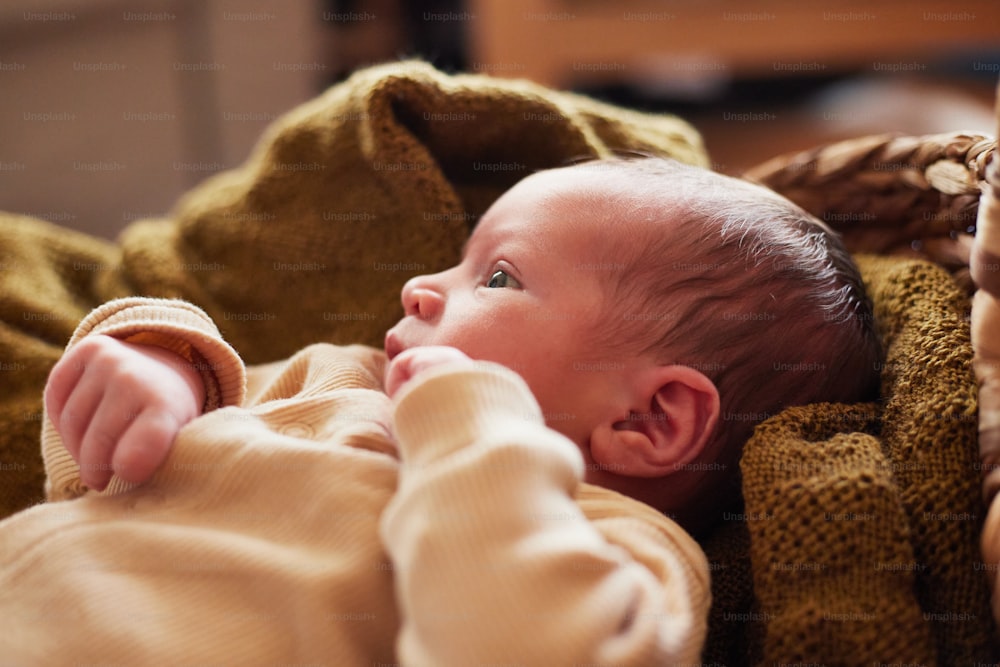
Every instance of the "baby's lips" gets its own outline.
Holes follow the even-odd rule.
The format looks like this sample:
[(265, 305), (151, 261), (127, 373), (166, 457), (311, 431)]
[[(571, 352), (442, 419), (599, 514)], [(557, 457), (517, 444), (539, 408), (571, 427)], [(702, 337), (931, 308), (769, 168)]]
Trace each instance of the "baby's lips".
[(384, 350), (389, 361), (405, 350), (405, 347), (394, 330), (390, 330), (385, 337), (384, 346)]

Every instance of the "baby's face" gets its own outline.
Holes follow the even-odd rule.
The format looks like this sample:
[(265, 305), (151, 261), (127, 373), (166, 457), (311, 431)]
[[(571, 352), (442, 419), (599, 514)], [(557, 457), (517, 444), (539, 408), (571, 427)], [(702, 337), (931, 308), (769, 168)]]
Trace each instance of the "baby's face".
[(613, 271), (621, 269), (609, 255), (607, 240), (614, 227), (604, 221), (601, 200), (593, 194), (600, 185), (590, 173), (582, 180), (572, 168), (542, 172), (528, 177), (499, 198), (482, 218), (467, 243), (460, 264), (443, 272), (412, 278), (402, 289), (405, 317), (386, 334), (385, 349), (390, 358), (415, 346), (440, 345), (455, 347), (474, 359), (498, 362), (518, 372), (528, 383), (546, 416), (546, 422), (581, 445), (586, 456), (586, 441), (597, 420), (609, 417), (606, 398), (629, 361), (602, 350), (595, 340)]

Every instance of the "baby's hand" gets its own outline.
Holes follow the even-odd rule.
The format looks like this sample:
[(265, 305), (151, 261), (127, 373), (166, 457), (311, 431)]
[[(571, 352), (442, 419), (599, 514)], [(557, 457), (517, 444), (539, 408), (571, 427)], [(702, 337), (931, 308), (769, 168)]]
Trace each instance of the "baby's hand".
[(475, 362), (456, 348), (441, 346), (414, 347), (401, 353), (390, 362), (386, 372), (386, 391), (391, 399), (402, 387), (422, 371), (442, 364), (459, 362), (471, 365)]
[(182, 357), (158, 347), (130, 344), (104, 335), (95, 335), (82, 340), (69, 350), (53, 368), (46, 385), (44, 398), (48, 415), (67, 449), (80, 466), (82, 483), (93, 489), (104, 490), (114, 473), (126, 482), (139, 483), (148, 480), (165, 459), (180, 428), (200, 414), (205, 398), (205, 389), (199, 373)]

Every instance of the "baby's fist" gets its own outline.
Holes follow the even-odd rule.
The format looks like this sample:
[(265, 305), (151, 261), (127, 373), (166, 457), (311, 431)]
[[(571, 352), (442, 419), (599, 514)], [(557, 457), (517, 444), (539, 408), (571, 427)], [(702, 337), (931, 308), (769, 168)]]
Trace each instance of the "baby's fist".
[(93, 335), (84, 339), (68, 350), (52, 369), (44, 393), (46, 409), (67, 450), (80, 466), (81, 481), (91, 489), (104, 490), (114, 472), (126, 482), (141, 483), (149, 479), (167, 456), (180, 428), (200, 414), (205, 392), (199, 373), (185, 359), (165, 349), (128, 343), (104, 335)]
[(428, 346), (411, 348), (401, 353), (391, 360), (386, 372), (386, 391), (390, 398), (395, 396), (400, 389), (417, 375), (428, 369), (446, 364), (459, 364), (474, 365), (472, 359), (456, 348), (441, 346)]

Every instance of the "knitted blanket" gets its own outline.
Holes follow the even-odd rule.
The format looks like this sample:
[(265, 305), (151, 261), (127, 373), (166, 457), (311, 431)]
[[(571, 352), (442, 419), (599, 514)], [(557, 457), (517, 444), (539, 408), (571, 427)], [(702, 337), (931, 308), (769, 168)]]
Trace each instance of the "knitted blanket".
[(954, 665), (995, 664), (998, 652), (989, 603), (988, 570), (979, 553), (979, 536), (985, 516), (980, 484), (977, 442), (977, 396), (972, 375), (968, 296), (940, 266), (922, 261), (865, 255), (857, 257), (872, 297), (887, 351), (880, 404), (839, 405), (821, 404), (791, 408), (760, 425), (745, 448), (741, 465), (745, 507), (704, 544), (712, 569), (714, 604), (705, 661), (720, 664)]
[[(446, 75), (418, 62), (366, 69), (275, 122), (243, 166), (205, 181), (182, 199), (166, 219), (136, 221), (112, 244), (19, 216), (0, 217), (0, 517), (42, 499), (43, 475), (38, 445), (43, 381), (79, 320), (94, 307), (116, 296), (137, 295), (184, 298), (206, 309), (248, 364), (280, 359), (316, 340), (380, 345), (382, 333), (401, 316), (398, 294), (407, 277), (451, 266), (480, 214), (498, 195), (530, 171), (618, 151), (640, 151), (708, 165), (700, 138), (690, 126), (674, 117), (637, 113), (526, 83), (469, 75)], [(971, 664), (996, 658), (986, 580), (978, 569), (978, 533), (983, 515), (976, 450), (976, 386), (971, 374), (967, 296), (945, 271), (930, 263), (898, 258), (863, 257), (862, 267), (890, 355), (883, 373), (884, 402), (878, 405), (816, 405), (790, 410), (761, 426), (747, 447), (742, 465), (746, 508), (703, 543), (712, 565), (714, 603), (705, 660), (730, 664), (821, 662), (828, 664), (892, 663)]]
[(978, 474), (976, 393), (971, 367), (967, 298), (939, 266), (866, 257), (860, 258), (887, 346), (881, 405), (816, 405), (792, 409), (761, 426), (747, 446), (742, 465), (757, 607), (765, 616), (764, 653), (770, 661), (793, 662), (800, 656), (836, 656), (837, 664), (985, 664), (995, 659), (993, 625), (977, 541), (985, 515)]

